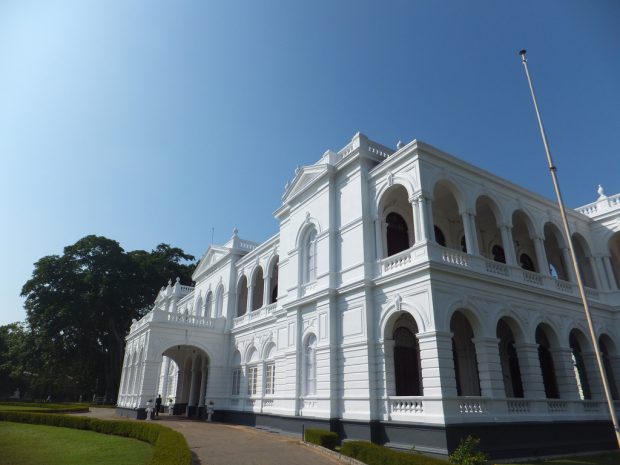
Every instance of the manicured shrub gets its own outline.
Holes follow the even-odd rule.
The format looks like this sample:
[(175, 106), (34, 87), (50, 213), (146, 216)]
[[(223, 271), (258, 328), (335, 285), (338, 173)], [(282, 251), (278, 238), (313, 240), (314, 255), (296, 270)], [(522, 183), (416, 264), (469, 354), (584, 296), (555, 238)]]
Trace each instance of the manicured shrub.
[(183, 435), (166, 427), (146, 422), (141, 422), (110, 420), (103, 420), (94, 418), (53, 414), (23, 412), (15, 411), (0, 411), (0, 421), (6, 421), (64, 427), (94, 431), (99, 433), (115, 435), (132, 438), (147, 442), (154, 446), (154, 453), (149, 465), (191, 465), (191, 453)]
[(485, 453), (477, 450), (481, 439), (469, 436), (466, 438), (461, 440), (459, 445), (449, 457), (449, 462), (454, 465), (484, 465), (488, 457)]
[(71, 413), (88, 412), (89, 408), (88, 404), (59, 404), (45, 403), (23, 402), (0, 402), (0, 411), (29, 411), (43, 413)]
[(316, 444), (331, 450), (335, 449), (339, 442), (339, 437), (337, 433), (325, 430), (319, 429), (306, 429), (305, 431), (304, 440), (310, 443)]
[(357, 459), (369, 465), (446, 465), (447, 462), (439, 459), (433, 458), (416, 453), (403, 452), (397, 451), (372, 443), (364, 441), (348, 441), (343, 444), (340, 450), (341, 454)]

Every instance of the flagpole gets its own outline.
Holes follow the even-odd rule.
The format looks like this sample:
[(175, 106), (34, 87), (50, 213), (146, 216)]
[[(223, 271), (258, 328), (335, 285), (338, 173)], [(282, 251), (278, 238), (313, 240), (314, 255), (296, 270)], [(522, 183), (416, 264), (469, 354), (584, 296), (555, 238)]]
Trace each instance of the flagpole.
[(537, 118), (540, 131), (546, 154), (550, 172), (553, 182), (562, 219), (565, 235), (567, 239), (569, 249), (573, 268), (574, 268), (580, 295), (587, 321), (591, 340), (595, 353), (599, 371), (603, 384), (605, 394), (614, 429), (619, 449), (620, 447), (620, 429), (609, 385), (603, 364), (602, 359), (593, 324), (592, 319), (575, 253), (564, 206), (556, 173), (556, 168), (553, 163), (545, 132), (540, 114), (538, 104), (527, 64), (526, 53), (526, 49), (519, 52), (523, 63)]

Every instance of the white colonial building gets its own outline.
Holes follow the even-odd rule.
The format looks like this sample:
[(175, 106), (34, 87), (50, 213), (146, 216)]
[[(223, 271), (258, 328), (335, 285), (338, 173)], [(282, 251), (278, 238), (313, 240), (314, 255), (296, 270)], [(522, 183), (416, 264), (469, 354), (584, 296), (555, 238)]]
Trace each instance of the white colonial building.
[(575, 245), (613, 395), (617, 400), (620, 375), (620, 195), (606, 196), (600, 187), (598, 201), (568, 212), (571, 238), (564, 236), (556, 203), (416, 140), (392, 150), (358, 133), (342, 151), (327, 151), (315, 164), (298, 169), (274, 215), (280, 223), (278, 234), (260, 244), (241, 239), (236, 230), (226, 245), (209, 247), (194, 272), (195, 288), (171, 283), (160, 291), (152, 311), (132, 325), (127, 342), (117, 408), (121, 414), (139, 416), (148, 402), (160, 393), (175, 414), (201, 416), (207, 403), (214, 402), (215, 419), (298, 432), (303, 426), (318, 426), (337, 431), (343, 439), (355, 438), (446, 454), (468, 433), (482, 438), (482, 447), (496, 456), (565, 452), (578, 448), (613, 447), (614, 437), (567, 247), (568, 239)]

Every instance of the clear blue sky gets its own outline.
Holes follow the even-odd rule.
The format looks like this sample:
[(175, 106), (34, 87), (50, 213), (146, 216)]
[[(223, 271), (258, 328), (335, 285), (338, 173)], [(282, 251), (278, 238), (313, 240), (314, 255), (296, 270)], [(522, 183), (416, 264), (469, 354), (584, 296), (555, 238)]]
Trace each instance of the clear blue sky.
[(552, 188), (518, 51), (527, 48), (529, 61), (567, 204), (577, 206), (595, 200), (598, 182), (610, 193), (620, 192), (620, 2), (616, 1), (316, 1), (301, 2), (279, 1), (50, 1), (5, 0), (0, 3), (0, 260), (0, 324), (25, 319), (19, 289), (31, 275), (33, 262), (45, 255), (62, 253), (63, 247), (90, 233), (117, 239), (126, 250), (149, 249), (164, 241), (198, 256), (209, 246), (212, 226), (218, 243), (227, 240), (236, 225), (244, 238), (261, 241), (278, 231), (272, 212), (278, 207), (285, 183), (292, 178), (295, 166), (314, 163), (327, 148), (341, 149), (358, 130), (389, 146), (417, 138), (551, 198)]

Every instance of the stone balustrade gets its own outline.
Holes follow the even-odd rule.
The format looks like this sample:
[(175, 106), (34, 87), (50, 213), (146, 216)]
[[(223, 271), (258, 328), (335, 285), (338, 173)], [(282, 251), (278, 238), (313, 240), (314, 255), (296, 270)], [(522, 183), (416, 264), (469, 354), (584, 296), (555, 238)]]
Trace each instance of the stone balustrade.
[(233, 319), (233, 328), (239, 327), (254, 321), (261, 320), (268, 317), (272, 315), (277, 306), (277, 303), (272, 303)]
[[(558, 279), (535, 272), (525, 270), (517, 266), (513, 266), (490, 260), (482, 256), (470, 254), (430, 243), (416, 244), (408, 249), (378, 261), (377, 277), (380, 278), (415, 267), (429, 261), (481, 274), (536, 287), (565, 295), (579, 296), (577, 284), (564, 280)], [(605, 291), (586, 288), (586, 294), (589, 299), (612, 305), (620, 305), (620, 291)], [(422, 253), (423, 249), (428, 253)]]
[[(603, 400), (534, 399), (520, 398), (456, 397), (449, 398), (416, 396), (417, 397), (393, 396), (385, 398), (387, 409), (387, 420), (433, 423), (441, 423), (445, 421), (451, 423), (501, 421), (514, 420), (514, 415), (518, 415), (521, 421), (546, 419), (550, 417), (555, 420), (565, 420), (569, 421), (601, 418), (608, 417), (607, 403)], [(620, 402), (615, 402), (616, 411), (620, 413)]]

